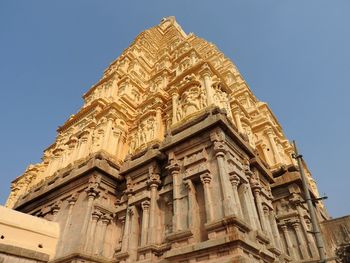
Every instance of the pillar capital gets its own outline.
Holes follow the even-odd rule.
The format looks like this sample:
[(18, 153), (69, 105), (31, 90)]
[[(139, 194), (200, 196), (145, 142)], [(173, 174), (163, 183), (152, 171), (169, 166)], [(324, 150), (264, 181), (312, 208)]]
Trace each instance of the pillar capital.
[(213, 148), (215, 153), (217, 157), (222, 156), (222, 157), (225, 156), (225, 155), (227, 151), (225, 143), (222, 141), (214, 141), (214, 148)]
[(270, 208), (265, 204), (263, 204), (263, 211), (265, 215), (268, 215), (270, 211)]
[(107, 225), (111, 222), (113, 218), (111, 214), (104, 214), (101, 216), (101, 220), (103, 224)]
[(149, 168), (149, 172), (148, 176), (147, 185), (151, 188), (158, 188), (161, 183), (160, 177), (158, 169), (158, 167), (154, 166), (150, 166)]
[(231, 174), (229, 178), (230, 178), (230, 183), (231, 181), (232, 186), (237, 187), (238, 187), (239, 184), (241, 180), (239, 176), (235, 174)]
[(78, 198), (78, 194), (76, 193), (75, 193), (71, 195), (67, 200), (69, 204), (69, 205), (73, 206), (76, 202)]
[(55, 202), (53, 205), (52, 205), (50, 209), (51, 209), (52, 214), (55, 214), (53, 215), (57, 214), (61, 207), (62, 202), (60, 201)]
[(144, 200), (146, 201), (141, 202), (141, 206), (143, 210), (143, 211), (148, 210), (149, 210), (150, 205), (150, 201), (148, 200)]
[(133, 208), (135, 207), (131, 206), (127, 208), (127, 213), (131, 216), (135, 215), (134, 214), (134, 209)]
[(252, 179), (251, 182), (251, 187), (254, 193), (256, 194), (260, 194), (262, 187), (257, 181)]
[(100, 176), (96, 176), (96, 175), (92, 177), (89, 180), (87, 188), (85, 190), (86, 194), (87, 192), (88, 197), (94, 198), (98, 196), (100, 192), (99, 190), (98, 190), (101, 178)]
[(126, 220), (126, 216), (121, 216), (119, 217), (118, 218), (118, 219), (122, 225), (124, 224)]
[(269, 127), (264, 130), (267, 135), (269, 136), (274, 134), (273, 129), (270, 127)]
[(284, 223), (280, 224), (279, 223), (279, 227), (283, 230), (281, 231), (285, 232), (287, 231), (287, 225)]
[(189, 191), (193, 191), (193, 184), (191, 179), (187, 179), (183, 181), (184, 184), (188, 190)]
[(95, 209), (92, 213), (92, 219), (96, 221), (99, 220), (102, 215), (102, 213), (100, 211), (96, 210)]
[(299, 220), (294, 220), (296, 221), (292, 221), (291, 224), (294, 229), (295, 229), (299, 228), (300, 224)]
[(204, 173), (206, 174), (202, 174), (200, 177), (201, 181), (203, 185), (207, 184), (211, 184), (210, 183), (212, 179), (211, 175), (208, 173)]
[(212, 73), (210, 67), (208, 63), (206, 63), (202, 65), (200, 74), (201, 74), (202, 77), (211, 77), (212, 75)]

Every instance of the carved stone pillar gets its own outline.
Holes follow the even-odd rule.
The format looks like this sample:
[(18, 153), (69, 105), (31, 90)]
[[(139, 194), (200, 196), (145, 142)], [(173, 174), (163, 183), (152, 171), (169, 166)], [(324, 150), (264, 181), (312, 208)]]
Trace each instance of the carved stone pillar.
[(242, 193), (243, 197), (242, 208), (244, 216), (245, 219), (249, 222), (253, 229), (259, 230), (261, 227), (258, 216), (256, 206), (254, 202), (254, 199), (251, 188), (250, 189), (250, 184), (246, 182), (245, 182), (240, 186)]
[(300, 223), (298, 221), (294, 221), (293, 223), (292, 221), (292, 227), (293, 227), (296, 234), (298, 244), (302, 257), (302, 259), (306, 259), (308, 258), (308, 254), (307, 249), (305, 242), (305, 238), (304, 238), (300, 228)]
[[(91, 212), (94, 199), (98, 196), (99, 193), (98, 188), (99, 183), (97, 182), (96, 178), (91, 178), (89, 182), (89, 185), (85, 191), (87, 195), (88, 198), (87, 203), (86, 210), (82, 226), (81, 231), (81, 235), (84, 236), (88, 236), (86, 235), (88, 227), (88, 226), (90, 219), (92, 211)], [(86, 240), (80, 245), (84, 246), (86, 242)]]
[(124, 158), (123, 153), (123, 148), (125, 144), (125, 139), (124, 132), (122, 131), (120, 131), (119, 136), (117, 141), (117, 145), (116, 149), (117, 149), (116, 155), (119, 160), (122, 160), (120, 159)]
[(53, 215), (52, 217), (52, 221), (56, 222), (57, 218), (57, 215), (61, 207), (61, 201), (57, 201), (59, 202), (55, 202), (51, 208), (52, 215)]
[(274, 137), (274, 133), (272, 129), (270, 128), (265, 131), (265, 132), (268, 137), (270, 145), (272, 149), (275, 161), (276, 164), (281, 163), (281, 158), (278, 150), (277, 147)]
[(279, 235), (278, 227), (276, 221), (275, 214), (273, 210), (272, 209), (269, 213), (269, 224), (270, 222), (273, 238), (275, 241), (275, 245), (276, 245), (278, 249), (282, 249), (280, 234)]
[(287, 226), (284, 224), (280, 226), (282, 227), (281, 228), (283, 233), (287, 248), (287, 252), (289, 256), (290, 256), (294, 259), (296, 259), (295, 256), (292, 243), (290, 238)]
[(122, 248), (121, 247), (121, 246), (123, 239), (125, 229), (126, 217), (127, 216), (122, 216), (118, 218), (118, 219), (120, 223), (120, 235), (118, 241), (117, 239), (118, 247)]
[(240, 110), (238, 108), (234, 108), (236, 109), (233, 109), (233, 114), (234, 118), (237, 128), (240, 133), (243, 133), (243, 129), (240, 117)]
[(88, 147), (88, 143), (90, 135), (88, 132), (84, 134), (80, 139), (78, 154), (78, 155), (77, 159), (84, 158), (82, 157), (86, 156)]
[(260, 193), (261, 191), (261, 186), (256, 184), (255, 184), (252, 189), (253, 191), (256, 205), (258, 214), (259, 216), (261, 227), (264, 232), (268, 234), (268, 230), (267, 223), (265, 219)]
[[(59, 240), (66, 240), (66, 236), (70, 227), (71, 223), (73, 208), (78, 198), (77, 194), (73, 194), (72, 196), (67, 199), (68, 203), (68, 211), (67, 218), (63, 229), (62, 238)], [(65, 248), (64, 243), (61, 243), (59, 248), (58, 249), (59, 252), (57, 254), (59, 255), (63, 253)]]
[(87, 252), (93, 252), (95, 238), (95, 234), (97, 223), (100, 218), (102, 215), (102, 213), (97, 210), (96, 210), (92, 212), (91, 217), (92, 218), (91, 222), (88, 236), (86, 244), (85, 249)]
[(118, 147), (120, 143), (120, 139), (121, 131), (117, 130), (116, 130), (112, 132), (113, 139), (111, 148), (111, 152), (114, 156), (115, 154), (118, 159), (119, 156), (119, 151)]
[(78, 151), (78, 139), (74, 136), (73, 136), (70, 141), (69, 147), (70, 153), (71, 151), (70, 157), (70, 161), (73, 162), (77, 159)]
[(177, 116), (178, 100), (178, 96), (180, 96), (176, 93), (173, 93), (172, 96), (172, 124), (175, 124), (177, 121)]
[(213, 94), (211, 86), (211, 75), (209, 70), (206, 70), (206, 71), (202, 73), (202, 75), (205, 91), (206, 89), (207, 101), (207, 105), (210, 106), (213, 104)]
[(201, 181), (203, 186), (204, 192), (204, 199), (206, 211), (207, 223), (208, 223), (214, 220), (215, 219), (214, 216), (212, 198), (211, 188), (210, 186), (211, 178), (210, 174), (206, 173), (206, 174), (201, 175)]
[(123, 233), (122, 246), (121, 251), (123, 252), (127, 252), (128, 250), (129, 245), (130, 231), (130, 225), (132, 217), (134, 213), (131, 207), (129, 207), (126, 212), (126, 215), (124, 229)]
[(103, 252), (105, 241), (107, 229), (107, 226), (111, 223), (112, 219), (113, 219), (111, 215), (107, 214), (103, 214), (101, 218), (102, 225), (101, 234), (101, 241), (99, 245), (99, 250), (98, 248), (97, 254), (102, 256), (103, 254)]
[(318, 251), (315, 243), (315, 239), (313, 234), (309, 232), (311, 231), (311, 227), (309, 227), (311, 224), (309, 220), (308, 219), (308, 223), (303, 216), (304, 214), (300, 201), (302, 201), (300, 197), (295, 197), (293, 201), (294, 201), (294, 204), (298, 212), (299, 216), (299, 218), (302, 230), (301, 230), (305, 237), (306, 237), (306, 241), (312, 256), (312, 257), (316, 258), (318, 255)]
[(237, 211), (237, 215), (239, 215), (242, 219), (243, 217), (243, 215), (240, 201), (238, 191), (238, 186), (240, 182), (240, 180), (239, 176), (235, 175), (230, 175), (230, 179), (233, 191), (234, 201), (235, 210)]
[(149, 213), (150, 201), (146, 200), (142, 202), (141, 205), (143, 212), (142, 217), (142, 221), (141, 238), (141, 246), (145, 246), (147, 244), (147, 240), (149, 221)]
[(156, 139), (161, 140), (163, 139), (162, 128), (162, 112), (161, 108), (158, 107), (156, 110), (156, 121), (155, 126), (156, 124), (155, 137)]
[(199, 219), (198, 206), (196, 200), (196, 196), (195, 189), (193, 183), (190, 179), (188, 179), (184, 181), (185, 186), (186, 185), (188, 192), (188, 210), (186, 214), (187, 214), (189, 225), (189, 227), (191, 230), (196, 241), (197, 240), (198, 241), (200, 235), (199, 230), (199, 226), (198, 217)]
[(110, 148), (110, 139), (112, 132), (112, 128), (114, 119), (112, 117), (108, 117), (107, 122), (105, 133), (104, 133), (105, 135), (103, 139), (103, 145), (102, 149), (107, 150), (108, 152), (110, 151), (109, 146)]
[(221, 189), (223, 196), (223, 210), (224, 216), (235, 215), (237, 215), (237, 211), (235, 211), (234, 202), (234, 196), (232, 187), (230, 182), (228, 173), (226, 169), (227, 165), (225, 160), (226, 148), (223, 142), (219, 141), (214, 141), (214, 149), (217, 160), (218, 166)]
[(173, 178), (173, 206), (174, 210), (173, 231), (185, 230), (185, 223), (183, 219), (182, 221), (182, 217), (183, 211), (181, 211), (180, 199), (181, 183), (182, 179), (181, 178), (180, 171), (180, 167), (175, 160), (174, 162), (169, 165), (168, 169)]
[(151, 244), (155, 243), (157, 240), (157, 232), (158, 210), (158, 206), (157, 202), (158, 196), (158, 188), (161, 182), (160, 177), (157, 170), (154, 170), (158, 168), (157, 167), (151, 166), (149, 172), (149, 179), (147, 182), (148, 186), (149, 184), (150, 192), (150, 213), (149, 228), (148, 243)]
[(273, 165), (273, 163), (270, 158), (269, 155), (269, 154), (266, 144), (262, 143), (264, 144), (261, 144), (261, 148), (263, 152), (265, 159), (267, 163), (267, 164), (272, 165)]
[(272, 228), (269, 216), (270, 212), (270, 208), (266, 205), (264, 203), (263, 208), (264, 218), (266, 226), (266, 231), (271, 240), (271, 241), (275, 247), (277, 247), (276, 242), (272, 233)]

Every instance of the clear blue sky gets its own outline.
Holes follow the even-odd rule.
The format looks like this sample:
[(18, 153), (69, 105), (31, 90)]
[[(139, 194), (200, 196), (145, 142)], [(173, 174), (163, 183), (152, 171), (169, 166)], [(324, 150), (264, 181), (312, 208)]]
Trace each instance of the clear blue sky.
[(56, 135), (56, 128), (83, 105), (81, 97), (101, 76), (103, 71), (132, 41), (139, 32), (159, 23), (162, 17), (174, 15), (186, 32), (192, 32), (214, 43), (235, 63), (257, 97), (268, 103), (281, 123), (288, 138), (296, 140), (318, 184), (320, 193), (326, 193), (329, 197), (326, 204), (331, 215), (335, 217), (350, 214), (350, 174), (348, 166), (348, 158), (350, 127), (349, 121), (350, 35), (350, 0), (330, 1), (313, 0), (303, 1), (260, 1), (202, 1), (91, 1), (87, 0), (73, 1), (2, 1), (0, 3), (0, 77), (1, 97), (0, 110), (1, 114), (0, 145), (0, 203), (4, 203), (10, 189), (10, 181), (23, 172), (28, 164), (39, 162), (43, 150), (53, 142)]

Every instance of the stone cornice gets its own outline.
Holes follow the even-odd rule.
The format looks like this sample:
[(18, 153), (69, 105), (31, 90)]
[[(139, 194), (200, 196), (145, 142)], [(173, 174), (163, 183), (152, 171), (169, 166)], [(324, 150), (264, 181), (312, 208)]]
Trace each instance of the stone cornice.
[(97, 99), (88, 106), (83, 108), (75, 115), (72, 118), (65, 122), (65, 124), (61, 126), (57, 129), (57, 132), (61, 133), (79, 121), (87, 115), (94, 111), (96, 108), (101, 107), (101, 110), (107, 103), (105, 100), (101, 99)]

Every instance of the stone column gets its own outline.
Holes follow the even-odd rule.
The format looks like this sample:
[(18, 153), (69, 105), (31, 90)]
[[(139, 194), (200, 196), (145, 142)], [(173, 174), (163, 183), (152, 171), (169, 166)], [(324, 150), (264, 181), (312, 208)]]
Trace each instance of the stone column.
[(247, 106), (248, 108), (252, 106), (251, 103), (250, 97), (248, 93), (249, 92), (245, 92), (244, 94), (247, 102)]
[(270, 208), (266, 205), (264, 203), (263, 208), (264, 218), (266, 226), (266, 231), (271, 240), (271, 241), (275, 247), (277, 247), (276, 242), (272, 233), (272, 228), (271, 223), (269, 218)]
[(194, 185), (190, 179), (188, 179), (184, 181), (185, 186), (186, 185), (188, 192), (188, 205), (187, 218), (188, 216), (189, 227), (192, 231), (194, 237), (196, 241), (198, 241), (200, 236), (199, 230), (199, 226), (198, 217), (199, 217), (198, 210), (198, 206), (196, 201), (196, 197)]
[(99, 220), (102, 215), (102, 213), (97, 210), (94, 210), (91, 216), (92, 218), (91, 222), (88, 236), (87, 241), (85, 246), (85, 250), (88, 252), (93, 252), (95, 237), (95, 232), (98, 220)]
[(202, 73), (202, 76), (205, 90), (206, 90), (207, 101), (207, 105), (210, 106), (213, 104), (213, 94), (211, 86), (212, 83), (211, 78), (211, 74), (209, 70), (206, 70), (206, 71)]
[(273, 163), (270, 158), (269, 155), (269, 153), (268, 153), (266, 144), (262, 143), (261, 146), (265, 159), (268, 165), (273, 165)]
[(173, 205), (174, 211), (173, 230), (174, 232), (185, 229), (186, 222), (183, 221), (181, 215), (184, 211), (181, 211), (180, 199), (180, 195), (181, 187), (180, 185), (181, 183), (180, 166), (179, 166), (176, 162), (172, 163), (168, 166), (168, 169), (173, 178)]
[[(63, 241), (66, 239), (67, 232), (70, 226), (71, 222), (73, 208), (78, 198), (77, 194), (73, 194), (72, 196), (67, 199), (68, 203), (68, 213), (66, 221), (63, 229), (62, 238), (59, 239)], [(63, 254), (64, 250), (65, 247), (64, 242), (62, 242), (58, 248), (58, 251), (60, 251), (56, 254), (60, 255)]]
[(270, 222), (273, 238), (278, 249), (282, 249), (282, 246), (280, 236), (278, 229), (278, 227), (276, 221), (275, 215), (273, 210), (271, 210), (269, 214), (269, 224)]
[(223, 142), (219, 141), (215, 141), (214, 144), (214, 149), (217, 160), (218, 165), (219, 175), (221, 185), (221, 189), (223, 196), (223, 210), (224, 216), (234, 215), (238, 215), (237, 214), (234, 208), (234, 201), (233, 190), (230, 183), (229, 176), (226, 169), (227, 165), (226, 161), (225, 160), (226, 148)]
[(123, 154), (124, 141), (123, 140), (123, 133), (120, 129), (117, 141), (116, 151), (116, 155), (118, 159), (122, 159), (123, 158), (122, 154)]
[(122, 245), (121, 251), (123, 252), (127, 252), (128, 250), (129, 245), (130, 231), (130, 225), (133, 214), (133, 211), (131, 207), (129, 207), (128, 209), (127, 207), (125, 222), (123, 234)]
[(274, 133), (272, 129), (270, 128), (265, 131), (265, 132), (268, 137), (269, 141), (270, 144), (272, 149), (276, 165), (277, 163), (281, 163), (281, 160), (278, 149), (277, 148), (276, 143), (274, 139)]
[[(307, 243), (310, 251), (313, 258), (316, 258), (318, 255), (317, 247), (316, 247), (314, 235), (312, 233), (308, 232), (312, 230), (309, 228), (307, 223), (303, 216), (303, 210), (300, 204), (301, 199), (297, 199), (295, 203), (294, 203), (299, 215), (299, 219), (301, 224), (302, 230), (307, 240)], [(309, 221), (309, 225), (311, 224)]]
[(286, 242), (287, 250), (288, 255), (292, 257), (294, 259), (296, 259), (294, 252), (292, 243), (290, 239), (290, 236), (289, 235), (287, 226), (284, 223), (282, 226), (281, 224), (282, 233), (283, 231), (284, 238)]
[(69, 145), (70, 151), (71, 149), (70, 161), (73, 162), (77, 159), (78, 151), (78, 141), (76, 137), (75, 136), (71, 139), (72, 141)]
[[(87, 202), (86, 210), (82, 226), (81, 231), (81, 236), (86, 237), (88, 237), (87, 232), (92, 210), (92, 207), (94, 199), (98, 196), (99, 192), (97, 189), (97, 185), (92, 185), (93, 184), (95, 183), (91, 182), (91, 185), (85, 190), (87, 194), (88, 199)], [(84, 247), (86, 243), (86, 238), (80, 245)]]
[(149, 179), (147, 182), (148, 186), (149, 184), (150, 192), (150, 213), (149, 228), (148, 243), (151, 244), (155, 243), (157, 240), (157, 231), (158, 211), (158, 206), (157, 202), (158, 196), (158, 188), (161, 182), (160, 179), (160, 175), (159, 177), (158, 171), (154, 171), (155, 167), (151, 166), (150, 168), (149, 175)]
[(110, 148), (110, 139), (112, 132), (112, 127), (114, 119), (110, 117), (108, 117), (107, 122), (105, 133), (104, 133), (105, 135), (103, 139), (103, 145), (102, 149), (108, 151), (108, 152), (110, 151), (109, 146)]
[(146, 200), (142, 202), (141, 205), (143, 212), (142, 217), (142, 221), (141, 238), (141, 246), (145, 246), (147, 243), (147, 238), (149, 223), (149, 213), (150, 201)]
[(53, 215), (52, 217), (52, 221), (56, 222), (57, 218), (58, 211), (60, 210), (61, 202), (62, 201), (60, 201), (56, 202), (51, 208), (52, 214)]
[(80, 138), (80, 142), (79, 146), (78, 155), (77, 159), (78, 159), (82, 158), (86, 156), (87, 149), (89, 137), (90, 136), (88, 132), (87, 134), (85, 134)]
[(261, 190), (261, 186), (256, 184), (255, 184), (252, 189), (254, 194), (255, 201), (257, 209), (257, 210), (259, 217), (262, 230), (267, 234), (268, 234), (268, 230), (267, 223), (264, 216), (264, 212), (263, 210), (261, 198), (260, 194)]
[(118, 219), (120, 222), (120, 235), (118, 241), (118, 246), (119, 244), (121, 249), (121, 246), (123, 239), (125, 227), (126, 220), (126, 216), (121, 216), (123, 217), (119, 217)]
[(121, 132), (118, 129), (112, 132), (113, 139), (113, 142), (111, 147), (111, 151), (112, 155), (116, 155), (118, 158), (119, 151), (118, 153), (118, 149), (120, 137)]
[(240, 180), (239, 176), (235, 175), (231, 175), (230, 178), (231, 183), (233, 191), (234, 201), (235, 210), (237, 211), (237, 215), (239, 215), (242, 219), (243, 217), (243, 215), (240, 201), (238, 191), (238, 186), (240, 182)]
[(243, 207), (244, 215), (245, 219), (251, 224), (252, 228), (257, 230), (262, 228), (259, 221), (257, 212), (256, 207), (254, 201), (254, 199), (251, 188), (250, 189), (250, 184), (244, 181), (240, 187), (243, 189), (241, 189), (243, 196), (242, 209)]
[(161, 108), (158, 107), (156, 110), (156, 121), (155, 126), (156, 124), (155, 134), (155, 138), (161, 140), (163, 139), (162, 128), (162, 115), (161, 117), (162, 113)]
[(110, 223), (112, 220), (112, 216), (108, 214), (104, 214), (101, 218), (102, 223), (101, 236), (101, 241), (99, 245), (98, 253), (97, 254), (101, 256), (103, 255), (103, 253), (105, 241), (107, 229), (107, 227)]
[(292, 227), (293, 227), (296, 234), (297, 240), (298, 245), (301, 252), (302, 258), (303, 259), (307, 259), (308, 257), (307, 246), (306, 248), (305, 240), (302, 234), (300, 227), (300, 223), (298, 221), (294, 221), (293, 223), (292, 221)]
[(243, 129), (240, 117), (240, 111), (237, 107), (236, 109), (233, 109), (233, 114), (236, 125), (239, 132), (242, 133), (244, 132)]
[(177, 93), (173, 93), (172, 96), (172, 124), (175, 124), (177, 121), (177, 113), (178, 103), (178, 99), (179, 95)]
[(213, 209), (212, 196), (210, 184), (212, 178), (211, 178), (210, 174), (207, 173), (200, 176), (204, 191), (204, 199), (206, 211), (207, 223), (208, 223), (214, 220), (214, 214)]

